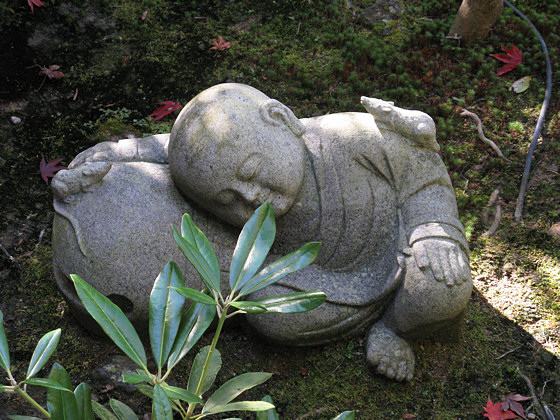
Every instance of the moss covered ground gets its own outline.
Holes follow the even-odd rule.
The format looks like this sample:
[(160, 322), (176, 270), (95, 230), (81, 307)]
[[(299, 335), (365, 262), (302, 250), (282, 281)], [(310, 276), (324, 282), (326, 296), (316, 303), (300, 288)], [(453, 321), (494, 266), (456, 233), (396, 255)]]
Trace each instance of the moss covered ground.
[[(204, 88), (223, 82), (248, 83), (291, 107), (299, 118), (341, 111), (360, 110), (359, 96), (364, 95), (395, 101), (398, 106), (426, 111), (436, 120), (441, 153), (455, 188), (460, 214), (468, 231), (475, 291), (467, 308), (462, 336), (453, 342), (422, 341), (415, 344), (417, 363), (415, 380), (407, 384), (394, 383), (374, 374), (364, 362), (363, 337), (318, 348), (283, 348), (266, 343), (237, 326), (227, 330), (219, 347), (225, 359), (219, 382), (246, 371), (261, 370), (275, 373), (271, 380), (254, 391), (253, 398), (271, 394), (283, 419), (330, 418), (342, 410), (355, 409), (360, 419), (416, 419), (480, 419), (488, 397), (497, 402), (511, 391), (528, 396), (529, 390), (518, 369), (530, 378), (538, 397), (560, 418), (560, 242), (553, 232), (560, 219), (560, 186), (558, 172), (560, 149), (560, 102), (555, 89), (542, 135), (537, 146), (521, 223), (514, 222), (513, 215), (527, 151), (544, 95), (545, 66), (540, 46), (531, 29), (507, 7), (485, 40), (470, 47), (446, 36), (460, 2), (411, 0), (390, 11), (382, 9), (380, 0), (192, 1), (164, 0), (96, 0), (88, 2), (47, 0), (32, 13), (24, 0), (0, 1), (0, 50), (3, 56), (0, 72), (0, 182), (1, 208), (0, 304), (17, 374), (23, 375), (37, 340), (48, 331), (62, 326), (64, 334), (54, 359), (68, 368), (75, 383), (91, 380), (100, 402), (113, 398), (135, 402), (139, 416), (149, 411), (146, 401), (135, 394), (107, 387), (93, 377), (94, 369), (110, 355), (119, 353), (110, 343), (91, 336), (75, 323), (53, 281), (50, 251), (53, 194), (37, 174), (40, 159), (63, 158), (66, 165), (79, 152), (102, 140), (170, 131), (173, 114), (155, 122), (146, 117), (164, 100), (186, 102)], [(545, 37), (553, 63), (553, 81), (559, 80), (560, 6), (556, 0), (526, 0), (518, 5)], [(496, 234), (484, 239), (483, 211), (494, 189), (499, 188), (503, 218)], [(501, 63), (489, 56), (514, 43), (523, 53), (523, 64), (503, 76), (495, 76)], [(497, 143), (509, 161), (499, 158), (479, 140), (473, 121), (459, 115), (464, 107), (480, 116), (486, 136)], [(0, 415), (25, 412), (25, 407), (14, 398), (0, 395)], [(507, 89), (516, 79), (533, 76), (529, 90), (519, 94)], [(39, 67), (58, 65), (65, 77), (44, 80)], [(219, 51), (211, 50), (211, 40), (221, 35), (232, 47)], [(12, 115), (23, 120), (18, 125), (10, 121)]]

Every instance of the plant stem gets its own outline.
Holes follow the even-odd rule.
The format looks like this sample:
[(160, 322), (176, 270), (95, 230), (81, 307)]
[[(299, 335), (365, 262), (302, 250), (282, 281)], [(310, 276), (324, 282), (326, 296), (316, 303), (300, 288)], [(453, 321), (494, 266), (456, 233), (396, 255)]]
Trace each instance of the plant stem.
[[(223, 326), (227, 317), (228, 305), (221, 311), (218, 323), (205, 363), (196, 390), (194, 394), (199, 395), (205, 380), (212, 358), (215, 349)], [(196, 404), (189, 404), (187, 413), (187, 417), (191, 416), (195, 408)]]
[(17, 386), (14, 390), (14, 392), (21, 396), (23, 398), (31, 405), (47, 418), (50, 420), (51, 416), (48, 411), (47, 411), (40, 405), (30, 396), (23, 390)]

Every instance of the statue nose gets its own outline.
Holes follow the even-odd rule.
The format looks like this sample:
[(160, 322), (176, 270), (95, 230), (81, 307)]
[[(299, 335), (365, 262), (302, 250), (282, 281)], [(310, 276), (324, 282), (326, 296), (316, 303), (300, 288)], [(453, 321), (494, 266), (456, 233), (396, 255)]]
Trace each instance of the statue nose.
[(238, 193), (242, 196), (245, 201), (252, 204), (258, 198), (259, 194), (259, 190), (258, 186), (249, 184), (248, 183), (244, 183), (239, 185), (237, 189)]

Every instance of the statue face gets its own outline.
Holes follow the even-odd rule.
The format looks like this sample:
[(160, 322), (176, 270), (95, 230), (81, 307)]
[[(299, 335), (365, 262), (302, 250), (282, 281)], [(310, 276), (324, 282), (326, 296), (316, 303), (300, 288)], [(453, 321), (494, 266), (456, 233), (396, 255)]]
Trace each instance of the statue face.
[(189, 198), (224, 220), (241, 228), (257, 208), (267, 201), (271, 204), (277, 217), (284, 215), (290, 208), (300, 192), (304, 175), (305, 151), (301, 137), (305, 129), (289, 108), (259, 91), (246, 85), (234, 84), (221, 84), (203, 91), (186, 105), (175, 122), (170, 138), (168, 155), (171, 173), (176, 186)]
[(304, 175), (304, 150), (299, 140), (285, 131), (276, 136), (255, 137), (251, 142), (234, 141), (233, 147), (213, 148), (203, 151), (189, 171), (198, 176), (189, 176), (189, 196), (213, 213), (231, 224), (242, 227), (257, 207), (267, 202), (273, 207), (276, 217), (282, 216), (289, 210), (300, 192)]

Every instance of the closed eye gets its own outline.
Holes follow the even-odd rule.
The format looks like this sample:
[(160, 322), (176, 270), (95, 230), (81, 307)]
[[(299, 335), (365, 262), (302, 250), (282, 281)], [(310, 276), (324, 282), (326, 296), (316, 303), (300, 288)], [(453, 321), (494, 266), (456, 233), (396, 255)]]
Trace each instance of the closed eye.
[(226, 206), (230, 205), (235, 201), (236, 195), (233, 191), (229, 190), (225, 190), (218, 193), (214, 200), (219, 204)]
[(238, 180), (246, 182), (254, 178), (258, 173), (264, 160), (262, 155), (258, 153), (250, 154), (240, 166), (237, 172), (236, 176)]

